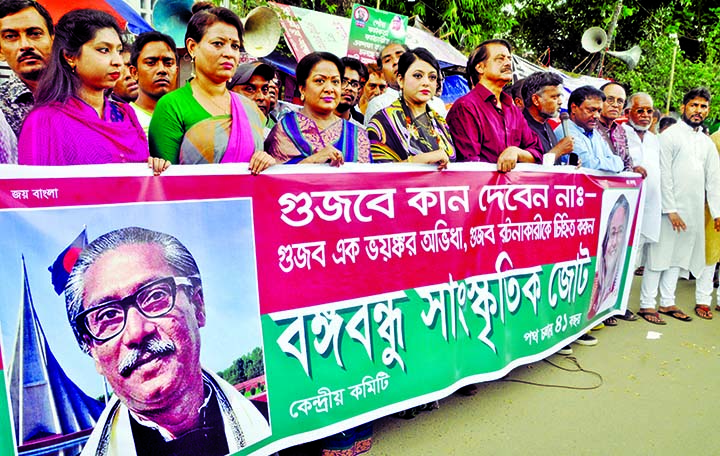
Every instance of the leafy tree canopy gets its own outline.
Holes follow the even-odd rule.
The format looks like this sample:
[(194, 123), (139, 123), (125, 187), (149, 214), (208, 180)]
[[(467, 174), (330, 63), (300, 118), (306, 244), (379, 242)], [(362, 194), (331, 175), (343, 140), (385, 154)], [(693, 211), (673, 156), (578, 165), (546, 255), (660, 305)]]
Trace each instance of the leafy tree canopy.
[[(467, 53), (486, 38), (504, 38), (513, 43), (516, 53), (534, 62), (569, 71), (597, 75), (600, 55), (591, 56), (580, 46), (583, 31), (594, 26), (609, 30), (618, 1), (570, 0), (358, 0), (359, 3), (419, 19), (424, 26), (459, 49)], [(718, 62), (720, 55), (720, 8), (715, 0), (659, 0), (652, 2), (637, 0), (622, 0), (611, 50), (626, 50), (637, 44), (643, 52), (639, 65), (631, 72), (621, 60), (605, 55), (602, 76), (627, 84), (630, 92), (645, 91), (652, 95), (657, 106), (664, 110), (667, 99), (674, 48), (678, 47), (670, 109), (678, 109), (684, 92), (697, 85), (705, 85), (714, 93), (720, 95), (720, 83), (715, 75), (720, 74)], [(280, 0), (284, 3), (338, 15), (349, 16), (354, 0)], [(231, 7), (243, 17), (252, 7), (267, 4), (265, 0), (230, 0)], [(720, 118), (720, 104), (713, 102), (711, 116)]]

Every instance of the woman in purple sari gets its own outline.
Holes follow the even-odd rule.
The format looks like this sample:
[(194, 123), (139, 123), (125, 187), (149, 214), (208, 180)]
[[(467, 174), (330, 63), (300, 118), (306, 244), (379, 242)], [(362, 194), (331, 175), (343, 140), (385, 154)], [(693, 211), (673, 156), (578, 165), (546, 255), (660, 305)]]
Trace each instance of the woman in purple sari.
[(194, 73), (190, 82), (160, 99), (153, 114), (149, 129), (149, 142), (151, 155), (164, 158), (173, 163), (190, 164), (248, 162), (251, 173), (257, 174), (276, 162), (263, 149), (263, 123), (260, 119), (260, 112), (254, 102), (227, 89), (226, 84), (234, 75), (239, 60), (243, 34), (242, 22), (233, 11), (206, 3), (195, 3), (193, 7), (193, 15), (188, 24), (185, 39), (186, 48), (193, 61)]
[(278, 162), (288, 164), (328, 163), (334, 166), (338, 166), (345, 162), (370, 162), (370, 143), (367, 135), (363, 129), (335, 115), (334, 111), (339, 103), (344, 67), (339, 58), (328, 52), (316, 52), (306, 55), (298, 64), (296, 70), (297, 83), (304, 103), (300, 112), (291, 112), (282, 117), (271, 131), (265, 143), (266, 149)]
[(105, 96), (105, 91), (114, 86), (123, 63), (121, 56), (123, 45), (120, 39), (120, 29), (114, 18), (106, 12), (88, 9), (70, 11), (58, 20), (49, 64), (39, 84), (36, 96), (36, 106), (24, 122), (18, 142), (18, 163), (29, 165), (70, 165), (139, 162), (147, 162), (156, 175), (169, 166), (169, 162), (149, 157), (147, 140), (133, 110), (126, 105), (112, 101)]

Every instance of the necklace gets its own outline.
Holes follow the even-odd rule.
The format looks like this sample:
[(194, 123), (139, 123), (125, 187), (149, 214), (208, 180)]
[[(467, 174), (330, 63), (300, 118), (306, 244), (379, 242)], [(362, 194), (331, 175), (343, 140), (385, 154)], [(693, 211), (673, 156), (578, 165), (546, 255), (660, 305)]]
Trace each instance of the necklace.
[(440, 132), (442, 122), (438, 120), (435, 113), (426, 105), (424, 115), (414, 117), (402, 96), (400, 102), (405, 117), (406, 129), (406, 144), (408, 157), (420, 153), (430, 152), (434, 150), (442, 150), (450, 157), (454, 157), (454, 151), (451, 143)]
[(196, 90), (196, 96), (200, 95), (201, 97), (211, 105), (216, 108), (217, 111), (215, 115), (229, 114), (229, 92), (226, 88), (220, 97), (220, 102), (216, 101), (218, 98), (217, 96), (213, 96), (208, 93), (198, 84), (195, 86)]
[(424, 139), (431, 144), (430, 138), (433, 138), (437, 144), (437, 133), (431, 114), (426, 106), (424, 118), (422, 114), (416, 117), (412, 113), (405, 101), (401, 98), (401, 104), (405, 118), (407, 129), (413, 139), (418, 140)]

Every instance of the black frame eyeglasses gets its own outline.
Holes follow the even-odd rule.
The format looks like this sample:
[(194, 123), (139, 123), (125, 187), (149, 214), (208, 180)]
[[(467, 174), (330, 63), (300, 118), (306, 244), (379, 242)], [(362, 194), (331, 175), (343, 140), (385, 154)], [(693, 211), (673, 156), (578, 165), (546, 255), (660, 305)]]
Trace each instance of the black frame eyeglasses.
[(342, 78), (341, 83), (341, 87), (344, 88), (348, 85), (352, 88), (356, 90), (358, 90), (362, 87), (362, 83), (360, 81), (352, 80), (348, 78)]
[(126, 325), (128, 308), (135, 307), (145, 318), (156, 318), (166, 315), (174, 308), (178, 286), (194, 286), (192, 279), (198, 279), (198, 276), (188, 277), (175, 277), (171, 276), (154, 281), (141, 287), (132, 294), (119, 300), (105, 302), (85, 310), (76, 316), (75, 321), (76, 326), (81, 334), (86, 335), (98, 342), (105, 342), (122, 333)]

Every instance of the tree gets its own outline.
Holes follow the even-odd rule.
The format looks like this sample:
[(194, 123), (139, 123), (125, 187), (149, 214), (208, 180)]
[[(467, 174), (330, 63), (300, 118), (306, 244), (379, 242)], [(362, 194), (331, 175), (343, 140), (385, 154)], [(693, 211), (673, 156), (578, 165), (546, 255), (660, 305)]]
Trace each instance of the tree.
[(227, 381), (231, 384), (236, 384), (244, 382), (248, 379), (245, 373), (245, 359), (242, 357), (235, 360), (228, 369), (225, 370), (218, 373), (219, 376)]
[(254, 348), (251, 352), (245, 354), (238, 358), (225, 370), (218, 372), (218, 375), (225, 380), (234, 385), (257, 377), (263, 375), (264, 371), (264, 365), (262, 348), (258, 346)]
[[(618, 1), (558, 0), (420, 0), (412, 2), (404, 0), (379, 0), (381, 9), (418, 19), (437, 36), (467, 53), (487, 38), (504, 38), (513, 43), (516, 53), (533, 61), (565, 70), (588, 74), (597, 64), (601, 54), (590, 55), (581, 47), (581, 36), (592, 25), (607, 30)], [(623, 0), (611, 50), (626, 50), (637, 44), (641, 46), (643, 55), (637, 68), (631, 71), (618, 59), (605, 55), (602, 76), (628, 84), (630, 91), (646, 91), (652, 95), (657, 106), (665, 107), (674, 43), (670, 34), (678, 35), (679, 49), (675, 71), (675, 81), (671, 104), (676, 110), (684, 92), (693, 86), (704, 85), (720, 96), (720, 87), (716, 81), (720, 51), (720, 7), (716, 6), (718, 0), (660, 0), (653, 2), (638, 0)], [(280, 0), (287, 4), (348, 17), (354, 0)], [(230, 0), (231, 7), (243, 17), (255, 6), (268, 4), (265, 0)], [(710, 116), (720, 117), (720, 104), (714, 102)], [(356, 0), (360, 3), (374, 7), (378, 6), (378, 0)]]
[(255, 378), (264, 374), (264, 363), (263, 359), (262, 350), (260, 347), (256, 347), (247, 357), (246, 361), (245, 374), (246, 378), (249, 379)]

